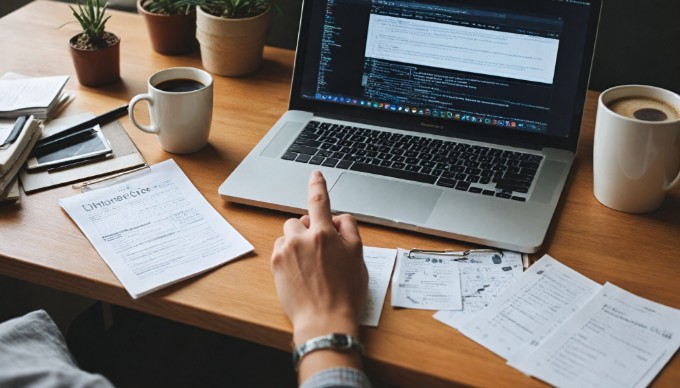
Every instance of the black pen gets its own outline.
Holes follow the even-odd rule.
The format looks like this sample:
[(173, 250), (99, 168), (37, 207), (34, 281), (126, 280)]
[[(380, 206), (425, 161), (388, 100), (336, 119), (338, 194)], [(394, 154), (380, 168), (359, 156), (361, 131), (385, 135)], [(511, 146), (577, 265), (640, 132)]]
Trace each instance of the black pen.
[(93, 128), (88, 128), (63, 136), (40, 145), (36, 145), (33, 150), (33, 155), (40, 156), (62, 149), (89, 139), (96, 135), (97, 131)]
[(59, 138), (81, 131), (81, 130), (93, 127), (97, 125), (103, 125), (120, 117), (127, 113), (128, 109), (128, 105), (126, 104), (103, 114), (67, 129), (46, 137), (37, 142), (36, 147), (42, 146), (44, 144)]
[(56, 165), (47, 169), (48, 174), (51, 173), (60, 171), (72, 168), (81, 166), (87, 164), (109, 158), (114, 154), (111, 153), (105, 153), (89, 157), (83, 158), (77, 160)]

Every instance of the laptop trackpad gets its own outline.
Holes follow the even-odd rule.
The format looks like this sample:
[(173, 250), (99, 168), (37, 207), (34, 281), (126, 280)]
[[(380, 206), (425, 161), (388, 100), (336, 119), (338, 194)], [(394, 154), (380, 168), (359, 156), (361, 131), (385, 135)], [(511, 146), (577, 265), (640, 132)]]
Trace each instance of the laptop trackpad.
[(432, 187), (428, 187), (380, 178), (349, 173), (343, 173), (330, 191), (331, 207), (336, 211), (381, 218), (402, 223), (421, 225), (425, 223), (442, 194), (442, 190)]

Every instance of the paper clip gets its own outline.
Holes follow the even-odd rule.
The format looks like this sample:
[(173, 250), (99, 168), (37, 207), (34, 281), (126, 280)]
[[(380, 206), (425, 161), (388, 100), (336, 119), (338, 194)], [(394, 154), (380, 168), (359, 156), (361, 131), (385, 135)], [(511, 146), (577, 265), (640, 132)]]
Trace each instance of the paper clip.
[(414, 248), (408, 251), (407, 256), (410, 260), (415, 258), (410, 255), (415, 254), (430, 254), (448, 256), (455, 256), (460, 258), (454, 260), (458, 261), (467, 260), (466, 256), (475, 253), (497, 253), (504, 257), (503, 251), (494, 249), (472, 249), (463, 251), (445, 250), (427, 250)]

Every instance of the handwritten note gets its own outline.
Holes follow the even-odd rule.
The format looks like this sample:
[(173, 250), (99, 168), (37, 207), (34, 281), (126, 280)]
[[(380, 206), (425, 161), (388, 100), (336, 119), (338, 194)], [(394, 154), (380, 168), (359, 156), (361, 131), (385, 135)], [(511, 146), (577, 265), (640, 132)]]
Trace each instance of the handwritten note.
[(360, 320), (361, 325), (377, 327), (379, 322), (384, 303), (389, 281), (394, 265), (396, 253), (395, 249), (368, 247), (364, 246), (363, 251), (364, 261), (367, 268), (369, 277), (367, 301), (363, 314)]
[(508, 363), (524, 372), (557, 386), (643, 387), (649, 384), (680, 346), (680, 311), (639, 297), (607, 282), (593, 299), (566, 322), (537, 349), (522, 361)]
[(392, 281), (392, 289), (391, 302), (392, 306), (418, 309), (435, 310), (462, 310), (462, 303), (459, 263), (451, 258), (420, 256), (412, 258), (408, 258), (408, 251), (399, 248), (397, 255), (397, 262)]
[(521, 358), (540, 344), (541, 340), (551, 333), (571, 315), (582, 307), (601, 288), (598, 284), (555, 260), (546, 254), (525, 272), (499, 296), (460, 329), (462, 333), (505, 359), (514, 357)]
[(485, 307), (522, 274), (522, 254), (508, 250), (501, 253), (471, 253), (459, 262), (461, 282), (463, 309), (458, 311), (454, 310), (450, 311), (443, 310), (436, 313), (433, 318), (455, 328), (459, 328), (470, 320), (474, 315)]

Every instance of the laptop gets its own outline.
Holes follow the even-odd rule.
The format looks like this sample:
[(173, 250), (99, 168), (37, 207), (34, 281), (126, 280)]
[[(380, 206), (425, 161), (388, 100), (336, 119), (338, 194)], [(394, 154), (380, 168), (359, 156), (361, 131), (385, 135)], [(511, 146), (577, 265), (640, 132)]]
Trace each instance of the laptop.
[(493, 247), (531, 253), (540, 249), (575, 156), (601, 5), (599, 0), (306, 0), (303, 6), (288, 110), (222, 184), (218, 193), (229, 201), (295, 213), (306, 213), (309, 172), (319, 169), (327, 180), (333, 212), (354, 214), (359, 220)]

